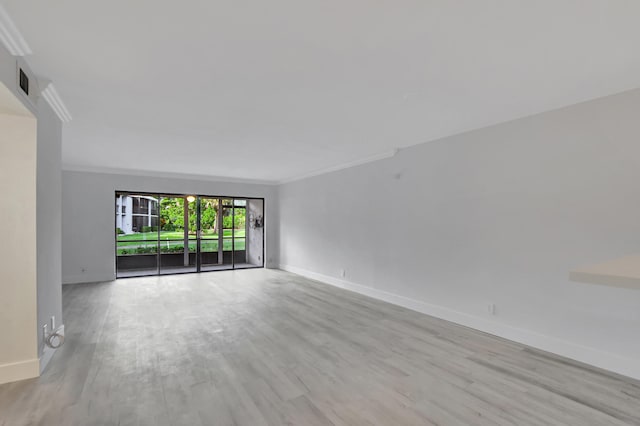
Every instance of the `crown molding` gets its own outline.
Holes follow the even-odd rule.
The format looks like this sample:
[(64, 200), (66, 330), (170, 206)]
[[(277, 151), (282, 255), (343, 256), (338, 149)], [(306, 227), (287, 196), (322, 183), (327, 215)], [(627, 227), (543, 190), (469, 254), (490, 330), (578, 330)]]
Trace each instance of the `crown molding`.
[(345, 169), (393, 157), (400, 151), (397, 148), (377, 154), (359, 159), (318, 170), (305, 174), (279, 181), (278, 184), (284, 184), (302, 180), (309, 178), (326, 174)]
[(265, 185), (273, 186), (278, 184), (278, 182), (269, 180), (249, 179), (205, 175), (176, 173), (134, 169), (125, 169), (105, 167), (95, 167), (83, 165), (78, 165), (63, 163), (62, 170), (72, 172), (97, 173), (120, 175), (178, 179), (193, 180), (211, 182), (216, 182), (248, 184)]
[(388, 151), (349, 162), (316, 171), (289, 179), (277, 181), (271, 180), (249, 179), (206, 175), (188, 174), (147, 170), (114, 168), (97, 166), (82, 165), (63, 163), (62, 170), (72, 172), (97, 173), (134, 176), (140, 176), (162, 178), (195, 180), (213, 182), (237, 183), (276, 186), (313, 177), (377, 161), (395, 156), (399, 152), (399, 148)]
[(67, 108), (58, 93), (54, 86), (52, 82), (47, 82), (45, 88), (41, 92), (41, 94), (57, 115), (63, 123), (71, 122), (72, 118)]
[(0, 3), (0, 40), (12, 56), (23, 56), (32, 54), (32, 51), (12, 20), (2, 5)]

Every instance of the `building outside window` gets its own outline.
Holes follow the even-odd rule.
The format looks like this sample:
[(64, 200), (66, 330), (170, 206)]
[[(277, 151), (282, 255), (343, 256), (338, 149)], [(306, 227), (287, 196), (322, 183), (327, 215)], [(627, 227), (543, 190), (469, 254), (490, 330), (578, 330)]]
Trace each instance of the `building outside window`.
[(145, 196), (139, 196), (119, 195), (116, 201), (116, 227), (120, 229), (124, 234), (130, 234), (138, 232), (149, 232), (157, 228), (159, 223), (158, 214), (158, 202), (156, 198)]

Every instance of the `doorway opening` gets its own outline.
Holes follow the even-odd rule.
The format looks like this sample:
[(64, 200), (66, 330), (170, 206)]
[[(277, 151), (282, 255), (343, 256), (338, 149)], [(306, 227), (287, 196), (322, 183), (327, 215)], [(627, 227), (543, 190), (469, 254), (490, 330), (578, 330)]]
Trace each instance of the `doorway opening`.
[(264, 267), (264, 198), (150, 193), (116, 191), (115, 199), (116, 278), (140, 276), (175, 274)]

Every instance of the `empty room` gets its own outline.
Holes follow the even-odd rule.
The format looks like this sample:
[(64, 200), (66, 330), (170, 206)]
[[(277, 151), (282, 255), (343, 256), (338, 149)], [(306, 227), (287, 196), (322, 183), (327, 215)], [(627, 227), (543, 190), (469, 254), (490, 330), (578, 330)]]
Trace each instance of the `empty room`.
[(0, 0), (0, 426), (48, 426), (509, 425), (640, 425), (640, 14), (640, 2), (628, 0), (293, 1), (151, 0), (80, 1)]

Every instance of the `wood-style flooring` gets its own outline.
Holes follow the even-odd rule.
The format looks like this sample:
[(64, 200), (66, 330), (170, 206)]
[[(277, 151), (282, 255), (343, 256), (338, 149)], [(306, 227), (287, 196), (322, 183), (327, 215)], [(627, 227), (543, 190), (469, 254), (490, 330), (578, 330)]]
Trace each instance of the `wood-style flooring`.
[(63, 291), (66, 340), (40, 378), (0, 386), (0, 426), (39, 425), (186, 425), (581, 425), (640, 425), (640, 382), (615, 375), (460, 326), (279, 271), (262, 269), (126, 279), (110, 283), (65, 286)]

